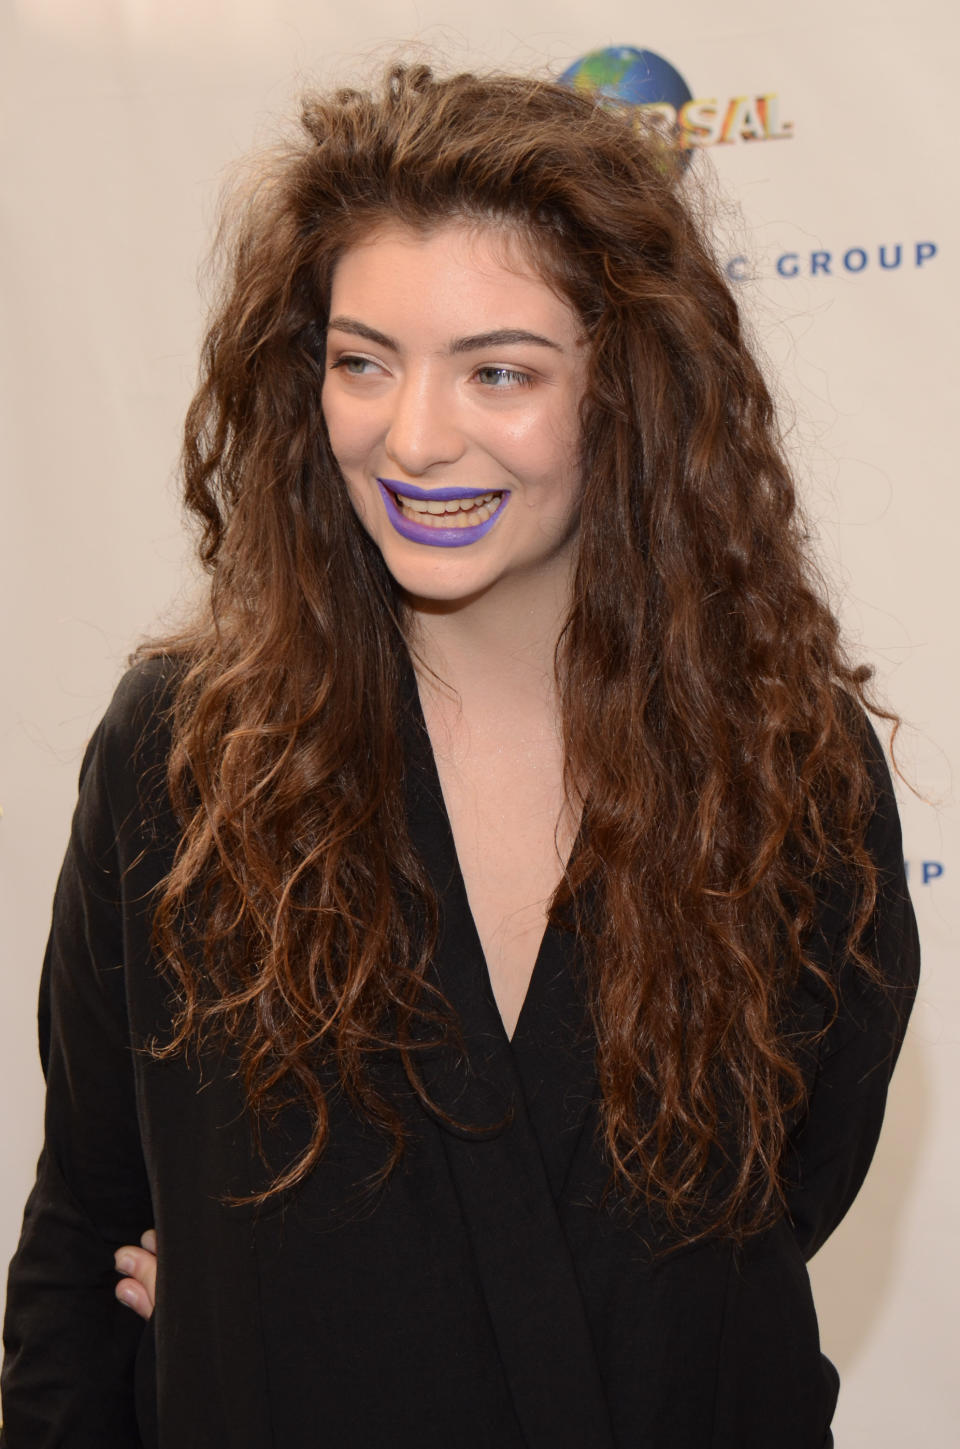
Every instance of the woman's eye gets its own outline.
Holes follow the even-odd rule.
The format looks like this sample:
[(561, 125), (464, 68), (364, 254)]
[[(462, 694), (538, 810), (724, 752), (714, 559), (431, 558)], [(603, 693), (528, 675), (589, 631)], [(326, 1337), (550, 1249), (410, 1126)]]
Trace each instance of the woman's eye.
[(379, 371), (378, 365), (370, 359), (361, 356), (345, 355), (338, 358), (331, 363), (331, 370), (336, 369), (342, 370), (351, 376), (360, 376)]
[(489, 366), (476, 369), (475, 377), (482, 383), (495, 388), (502, 387), (529, 386), (532, 380), (528, 374), (509, 367)]

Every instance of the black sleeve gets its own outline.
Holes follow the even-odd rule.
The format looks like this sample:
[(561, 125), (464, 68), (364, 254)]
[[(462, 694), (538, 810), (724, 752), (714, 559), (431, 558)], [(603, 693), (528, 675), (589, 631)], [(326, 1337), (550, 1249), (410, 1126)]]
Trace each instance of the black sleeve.
[(135, 1242), (154, 1218), (138, 1128), (134, 1064), (127, 1013), (124, 964), (124, 885), (112, 775), (133, 768), (130, 733), (142, 682), (128, 678), (86, 752), (71, 839), (57, 887), (40, 995), (40, 1048), (47, 1085), (45, 1140), (35, 1185), (27, 1204), (19, 1246), (10, 1268), (4, 1337), (5, 1357), (2, 1380), (4, 1423), (0, 1445), (14, 1449), (140, 1449), (134, 1402), (134, 1362), (144, 1327), (139, 1317), (116, 1301), (113, 1253), (122, 1243)]
[(850, 909), (847, 901), (832, 900), (826, 913), (833, 916), (831, 976), (839, 990), (836, 1014), (818, 1045), (807, 1110), (793, 1135), (788, 1163), (788, 1211), (805, 1257), (815, 1254), (849, 1209), (867, 1173), (879, 1136), (889, 1083), (902, 1042), (916, 990), (919, 970), (919, 942), (905, 875), (900, 824), (890, 776), (880, 746), (871, 730), (868, 737), (869, 765), (877, 799), (865, 842), (879, 871), (877, 903), (863, 943), (866, 952), (878, 966), (880, 980), (871, 980), (859, 965), (848, 958), (845, 948)]

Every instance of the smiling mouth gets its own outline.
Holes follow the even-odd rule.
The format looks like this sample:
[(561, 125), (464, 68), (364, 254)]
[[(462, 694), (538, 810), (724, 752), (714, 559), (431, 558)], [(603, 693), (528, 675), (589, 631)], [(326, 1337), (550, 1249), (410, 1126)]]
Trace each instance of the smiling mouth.
[(477, 495), (463, 495), (449, 499), (433, 498), (416, 498), (399, 493), (394, 489), (390, 489), (392, 497), (402, 516), (420, 525), (435, 529), (473, 527), (481, 524), (491, 518), (499, 506), (503, 497), (503, 492), (490, 492)]
[(387, 517), (394, 530), (407, 540), (416, 544), (454, 548), (480, 542), (496, 524), (510, 498), (510, 490), (487, 490), (449, 486), (427, 489), (386, 478), (376, 478), (386, 510)]

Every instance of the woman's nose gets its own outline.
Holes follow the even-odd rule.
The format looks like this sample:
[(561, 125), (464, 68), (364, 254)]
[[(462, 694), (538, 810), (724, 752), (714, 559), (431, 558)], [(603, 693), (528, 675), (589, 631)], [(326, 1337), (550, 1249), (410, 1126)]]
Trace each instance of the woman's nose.
[(392, 399), (393, 407), (385, 440), (386, 453), (397, 466), (409, 475), (418, 475), (428, 472), (434, 465), (455, 462), (463, 454), (465, 441), (458, 425), (455, 402), (449, 391), (436, 380), (421, 375), (408, 377), (397, 389)]

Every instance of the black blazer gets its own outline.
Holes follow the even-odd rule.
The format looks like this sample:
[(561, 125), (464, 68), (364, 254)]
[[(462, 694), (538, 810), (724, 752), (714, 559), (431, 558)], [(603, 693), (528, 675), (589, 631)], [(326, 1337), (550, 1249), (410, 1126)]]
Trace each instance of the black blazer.
[[(810, 1105), (792, 1140), (790, 1214), (741, 1249), (713, 1240), (659, 1257), (646, 1246), (653, 1229), (604, 1196), (608, 1172), (597, 1143), (597, 1088), (574, 948), (568, 934), (547, 929), (512, 1044), (506, 1037), (493, 999), (414, 689), (409, 689), (406, 729), (410, 829), (441, 899), (443, 918), (435, 971), (463, 1026), (465, 1053), (439, 1052), (424, 1065), (430, 1089), (461, 1125), (455, 1131), (417, 1105), (393, 1061), (379, 1067), (407, 1117), (412, 1140), (404, 1161), (378, 1192), (368, 1186), (384, 1159), (384, 1145), (335, 1094), (329, 1150), (302, 1188), (260, 1211), (225, 1202), (269, 1180), (255, 1149), (229, 1059), (154, 1061), (137, 1048), (170, 1025), (167, 995), (150, 950), (151, 893), (170, 865), (177, 834), (162, 787), (168, 743), (161, 720), (166, 666), (154, 660), (128, 674), (87, 751), (69, 850), (59, 882), (41, 992), (41, 1048), (48, 1086), (45, 1145), (10, 1275), (3, 1384), (6, 1449), (324, 1449), (450, 1449), (823, 1449), (836, 1397), (837, 1375), (822, 1355), (804, 1261), (839, 1221), (857, 1192), (872, 1155), (916, 977), (917, 949), (892, 790), (878, 747), (874, 764), (880, 792), (869, 841), (884, 877), (872, 933), (889, 992), (872, 988), (841, 951), (851, 902), (839, 882), (822, 889), (813, 949), (840, 989), (840, 1013), (809, 1056)], [(113, 1250), (154, 1222), (162, 1245), (157, 1310), (149, 1327), (114, 1301)], [(307, 1123), (292, 1109), (267, 1130), (265, 1148), (273, 1171), (298, 1151)], [(810, 1029), (827, 1019), (828, 1002), (811, 980), (796, 996), (797, 1022)]]

